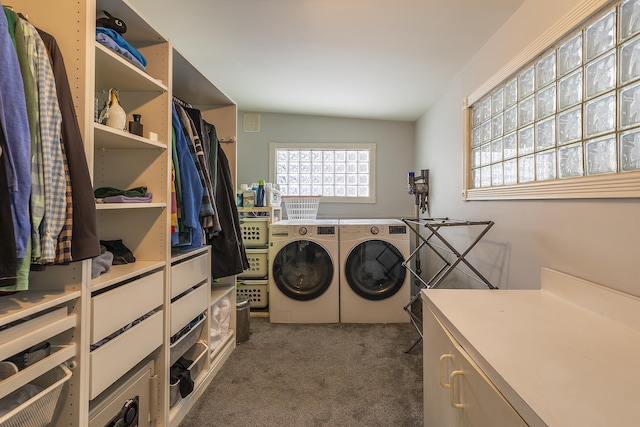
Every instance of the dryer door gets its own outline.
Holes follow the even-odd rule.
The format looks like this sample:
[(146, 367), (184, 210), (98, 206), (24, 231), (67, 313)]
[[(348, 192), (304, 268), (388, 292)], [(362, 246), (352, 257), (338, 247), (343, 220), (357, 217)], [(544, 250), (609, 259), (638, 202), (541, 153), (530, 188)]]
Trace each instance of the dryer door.
[(289, 243), (280, 250), (274, 257), (272, 272), (274, 282), (282, 293), (295, 300), (304, 301), (312, 300), (323, 294), (331, 285), (334, 274), (334, 266), (330, 255), (326, 249), (316, 242), (305, 240), (298, 240)]
[(346, 279), (351, 289), (360, 296), (368, 300), (382, 300), (390, 297), (400, 290), (405, 280), (406, 270), (402, 264), (404, 260), (399, 250), (391, 243), (380, 240), (370, 240), (359, 243), (352, 249), (347, 258), (344, 266)]

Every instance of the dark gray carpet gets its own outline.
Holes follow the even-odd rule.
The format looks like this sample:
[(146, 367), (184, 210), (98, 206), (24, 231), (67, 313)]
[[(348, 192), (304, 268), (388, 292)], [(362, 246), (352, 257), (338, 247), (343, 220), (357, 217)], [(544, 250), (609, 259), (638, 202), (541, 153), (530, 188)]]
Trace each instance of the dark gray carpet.
[(199, 400), (181, 424), (181, 427), (210, 426), (387, 426), (423, 426), (422, 359), (422, 342), (407, 354), (406, 352), (420, 336), (411, 324), (272, 324), (265, 318), (251, 318), (251, 335), (248, 341), (240, 343)]

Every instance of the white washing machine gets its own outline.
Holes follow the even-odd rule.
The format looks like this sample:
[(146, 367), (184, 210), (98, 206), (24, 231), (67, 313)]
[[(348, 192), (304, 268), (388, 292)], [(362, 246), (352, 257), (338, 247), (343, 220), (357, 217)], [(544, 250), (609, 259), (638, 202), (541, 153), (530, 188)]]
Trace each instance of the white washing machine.
[(271, 323), (339, 323), (339, 238), (338, 220), (317, 220), (306, 223), (285, 220), (270, 224), (269, 230), (269, 250), (268, 254), (269, 274), (268, 286), (269, 298), (269, 317)]
[(403, 264), (410, 254), (410, 234), (407, 225), (400, 220), (392, 219), (356, 219), (352, 220), (340, 220), (340, 321), (344, 323), (398, 323), (409, 322), (410, 318), (404, 307), (411, 300), (410, 277)]

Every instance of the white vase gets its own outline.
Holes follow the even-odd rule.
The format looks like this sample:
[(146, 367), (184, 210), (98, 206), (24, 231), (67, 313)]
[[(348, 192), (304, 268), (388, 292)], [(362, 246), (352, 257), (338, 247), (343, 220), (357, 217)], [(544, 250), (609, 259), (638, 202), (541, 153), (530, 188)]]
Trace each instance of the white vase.
[(120, 105), (116, 89), (110, 89), (109, 93), (110, 97), (110, 101), (108, 109), (107, 116), (106, 125), (110, 127), (118, 129), (126, 132), (126, 113), (122, 106)]

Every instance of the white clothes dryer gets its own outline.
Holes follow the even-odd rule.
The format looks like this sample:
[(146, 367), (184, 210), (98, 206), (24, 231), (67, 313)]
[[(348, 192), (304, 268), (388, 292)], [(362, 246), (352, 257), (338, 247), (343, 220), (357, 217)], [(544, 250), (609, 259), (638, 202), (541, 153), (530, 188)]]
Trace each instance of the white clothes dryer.
[(403, 264), (410, 254), (410, 237), (408, 228), (401, 220), (391, 219), (356, 219), (352, 220), (340, 220), (340, 318), (342, 323), (398, 323), (409, 322), (410, 318), (404, 307), (411, 299), (410, 276)]
[(269, 230), (269, 250), (268, 254), (269, 274), (268, 286), (269, 298), (269, 317), (271, 323), (339, 323), (339, 239), (338, 220), (317, 220), (306, 223), (285, 220), (270, 224)]

